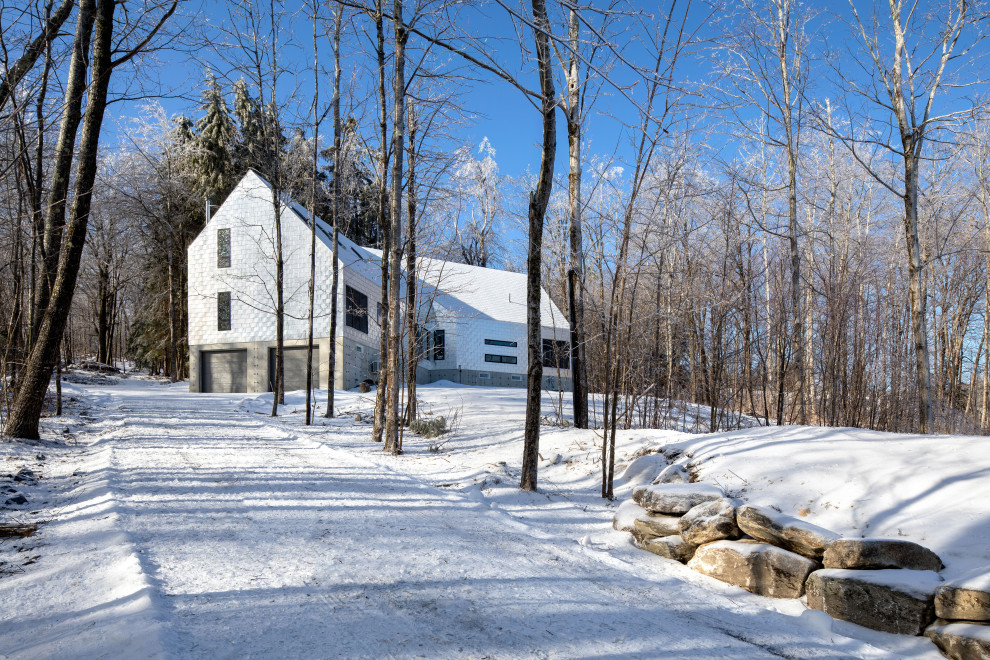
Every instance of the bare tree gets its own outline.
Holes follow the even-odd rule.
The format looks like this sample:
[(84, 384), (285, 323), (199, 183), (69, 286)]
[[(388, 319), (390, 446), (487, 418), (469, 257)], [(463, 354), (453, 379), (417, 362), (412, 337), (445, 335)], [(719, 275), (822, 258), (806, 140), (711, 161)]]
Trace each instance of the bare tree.
[[(42, 315), (36, 342), (28, 359), (23, 380), (13, 402), (5, 431), (9, 436), (30, 439), (38, 439), (38, 425), (44, 398), (58, 355), (58, 350), (71, 306), (85, 241), (92, 199), (92, 190), (96, 175), (98, 148), (111, 78), (114, 69), (124, 64), (145, 47), (175, 11), (177, 2), (166, 5), (151, 28), (137, 46), (114, 58), (114, 37), (116, 0), (93, 5), (92, 0), (81, 0), (79, 23), (71, 65), (85, 77), (88, 48), (92, 36), (91, 71), (86, 108), (83, 116), (70, 219), (65, 225), (64, 237), (59, 242), (57, 265), (53, 273), (50, 301)], [(81, 96), (70, 84), (63, 116), (64, 124), (80, 114)], [(56, 152), (73, 151), (66, 131), (62, 131)], [(55, 199), (56, 204), (64, 204), (61, 200)]]
[(537, 488), (537, 472), (539, 452), (540, 420), (543, 371), (541, 307), (542, 294), (541, 267), (544, 218), (551, 193), (556, 146), (556, 92), (554, 87), (550, 49), (550, 25), (544, 0), (532, 0), (533, 26), (536, 62), (540, 81), (540, 109), (543, 121), (541, 160), (536, 186), (529, 196), (527, 271), (527, 344), (528, 351), (527, 390), (522, 472), (520, 488), (534, 492)]
[[(971, 60), (982, 46), (985, 27), (983, 17), (973, 11), (966, 0), (947, 0), (925, 13), (915, 4), (897, 0), (889, 0), (887, 11), (877, 10), (864, 20), (852, 2), (853, 29), (860, 51), (856, 63), (871, 75), (861, 82), (854, 76), (839, 75), (847, 94), (847, 110), (852, 121), (864, 128), (861, 134), (841, 133), (835, 134), (852, 152), (858, 162), (903, 204), (903, 227), (907, 251), (908, 284), (919, 424), (922, 434), (933, 431), (934, 417), (927, 322), (927, 298), (919, 224), (919, 191), (924, 175), (924, 149), (928, 141), (940, 139), (963, 118), (972, 114), (972, 106), (939, 113), (935, 102), (950, 91), (978, 83)], [(876, 162), (871, 156), (872, 149), (881, 149), (900, 161), (899, 172), (893, 176), (885, 166), (887, 161)], [(854, 98), (865, 106), (862, 112), (849, 105)], [(885, 139), (883, 125), (894, 129), (890, 140)]]
[[(720, 63), (725, 79), (724, 89), (729, 101), (726, 106), (740, 128), (752, 139), (768, 141), (770, 145), (783, 151), (786, 165), (787, 212), (787, 237), (790, 255), (790, 342), (793, 347), (793, 360), (799, 423), (807, 424), (804, 313), (802, 302), (801, 254), (798, 203), (799, 190), (798, 169), (809, 63), (807, 26), (814, 14), (798, 0), (771, 0), (767, 3), (745, 2), (738, 13), (731, 13), (725, 21), (723, 41), (720, 52), (726, 56)], [(784, 422), (784, 396), (778, 396), (777, 424)], [(781, 359), (779, 385), (782, 389), (787, 362)], [(763, 115), (764, 121), (754, 122), (751, 115), (743, 111), (756, 111)]]
[(61, 4), (52, 13), (53, 3), (49, 0), (45, 4), (45, 22), (40, 34), (28, 43), (22, 54), (12, 65), (4, 61), (4, 69), (0, 83), (0, 112), (4, 109), (10, 99), (13, 92), (21, 81), (35, 65), (37, 61), (50, 47), (52, 43), (58, 36), (62, 26), (67, 20), (78, 0), (62, 0)]

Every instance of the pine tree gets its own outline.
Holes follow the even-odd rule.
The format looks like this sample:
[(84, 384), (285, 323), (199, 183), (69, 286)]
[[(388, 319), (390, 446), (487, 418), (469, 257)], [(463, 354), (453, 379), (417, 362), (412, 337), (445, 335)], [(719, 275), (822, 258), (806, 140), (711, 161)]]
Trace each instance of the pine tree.
[(206, 88), (203, 93), (203, 103), (200, 107), (204, 115), (195, 124), (196, 147), (194, 160), (197, 171), (197, 184), (201, 192), (217, 202), (228, 193), (232, 185), (233, 167), (233, 157), (232, 144), (234, 133), (234, 124), (220, 87), (213, 73), (208, 71)]
[(250, 167), (256, 167), (261, 159), (264, 152), (264, 143), (260, 112), (256, 100), (250, 95), (247, 84), (243, 78), (236, 81), (233, 86), (234, 99), (233, 106), (233, 114), (237, 124), (237, 134), (233, 149), (235, 177), (240, 178)]

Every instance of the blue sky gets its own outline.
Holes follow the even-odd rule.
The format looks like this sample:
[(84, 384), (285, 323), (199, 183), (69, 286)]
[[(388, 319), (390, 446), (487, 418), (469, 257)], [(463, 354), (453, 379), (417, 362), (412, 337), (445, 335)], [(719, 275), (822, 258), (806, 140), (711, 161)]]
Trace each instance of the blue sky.
[[(455, 114), (468, 118), (456, 131), (456, 137), (464, 144), (475, 147), (487, 136), (497, 151), (496, 157), (502, 174), (518, 176), (528, 170), (535, 171), (539, 164), (541, 122), (539, 114), (517, 89), (487, 73), (475, 74), (478, 80), (469, 84), (462, 82), (454, 83), (460, 93), (460, 106)], [(225, 67), (210, 49), (199, 47), (190, 56), (177, 52), (163, 51), (158, 55), (159, 63), (146, 70), (146, 75), (150, 74), (149, 86), (156, 84), (155, 77), (174, 92), (161, 100), (167, 111), (198, 117), (199, 92), (202, 88), (205, 66), (220, 70)], [(538, 89), (538, 80), (529, 63), (521, 63), (519, 47), (514, 42), (514, 33), (507, 13), (499, 7), (489, 7), (486, 15), (463, 16), (464, 29), (489, 38), (488, 47), (507, 68), (520, 73), (521, 82), (531, 89)], [(613, 114), (631, 118), (628, 104), (613, 88), (605, 84), (587, 132), (586, 153), (609, 154), (625, 144), (619, 124), (605, 115)], [(312, 60), (311, 25), (303, 9), (291, 19), (297, 45), (283, 50), (283, 56), (302, 67), (310, 67)], [(186, 5), (194, 27), (228, 20), (226, 4), (215, 0), (204, 0), (198, 5)], [(563, 116), (558, 112), (558, 170), (566, 169), (567, 143)], [(344, 65), (346, 77), (348, 67), (371, 67), (370, 54), (355, 54), (353, 41)], [(121, 119), (134, 115), (139, 111), (134, 103), (121, 103), (110, 109), (114, 117)], [(300, 106), (308, 104), (311, 73), (305, 73), (299, 86)], [(320, 40), (321, 56), (329, 66), (330, 43)], [(631, 60), (635, 60), (636, 50), (623, 43), (621, 35), (616, 43), (626, 48)], [(320, 94), (324, 100), (329, 100), (329, 78)], [(374, 30), (369, 20), (363, 20), (360, 25), (367, 30)], [(631, 78), (620, 71), (614, 77), (627, 82)], [(531, 40), (531, 32), (525, 31), (524, 37)], [(480, 27), (476, 30), (470, 26), (471, 21)], [(374, 75), (370, 68), (366, 75)]]
[[(518, 90), (489, 74), (473, 72), (476, 81), (450, 83), (459, 93), (459, 106), (455, 114), (465, 119), (455, 131), (452, 144), (476, 147), (486, 136), (497, 151), (496, 157), (502, 174), (516, 176), (539, 168), (540, 115)], [(166, 50), (158, 54), (159, 64), (148, 68), (143, 75), (159, 76), (164, 87), (175, 90), (178, 95), (161, 100), (169, 112), (183, 112), (195, 118), (206, 65), (223, 71), (221, 60), (211, 48), (199, 46), (192, 55)], [(538, 88), (538, 80), (529, 61), (520, 60), (520, 48), (505, 9), (487, 3), (484, 16), (478, 10), (460, 14), (458, 26), (462, 31), (487, 38), (486, 50), (492, 53), (529, 88)], [(585, 132), (585, 157), (619, 154), (620, 158), (631, 151), (618, 118), (635, 124), (635, 112), (622, 95), (606, 83)], [(312, 64), (311, 29), (306, 10), (299, 9), (289, 18), (297, 44), (283, 49), (280, 56), (304, 70)], [(713, 153), (732, 159), (736, 146), (717, 116), (712, 120), (706, 119), (701, 110), (688, 108), (684, 113), (688, 121), (703, 125), (707, 132), (696, 139), (708, 141)], [(833, 46), (857, 48), (836, 16), (849, 16), (848, 3), (835, 1), (813, 6), (821, 11), (820, 21), (828, 24)], [(193, 28), (226, 21), (228, 13), (226, 4), (217, 0), (201, 0), (200, 5), (184, 5)], [(352, 36), (344, 60), (345, 76), (363, 66), (360, 75), (373, 85), (374, 72), (370, 53), (361, 53)], [(650, 66), (634, 39), (636, 33), (631, 30), (614, 35), (612, 41), (634, 65)], [(681, 62), (675, 79), (697, 82), (707, 77), (702, 57), (697, 53)], [(558, 112), (557, 173), (567, 171), (567, 144), (563, 116)], [(688, 18), (689, 31), (712, 13), (711, 5), (694, 0)], [(829, 68), (819, 62), (812, 95), (822, 99), (828, 89)], [(304, 73), (299, 85), (300, 106), (306, 106), (312, 74)], [(127, 102), (110, 109), (117, 118), (137, 114), (138, 108)], [(369, 126), (374, 122), (374, 98), (355, 103), (366, 113)], [(634, 77), (620, 64), (612, 75), (621, 84), (633, 83)], [(321, 57), (329, 65), (330, 43), (321, 39)], [(644, 12), (658, 12), (657, 3), (637, 0)], [(374, 32), (369, 19), (358, 21), (360, 28)], [(325, 77), (322, 98), (329, 99), (329, 79)], [(633, 96), (641, 93), (642, 83), (625, 91)], [(715, 29), (708, 25), (697, 35), (703, 39)], [(823, 46), (824, 32), (820, 30), (815, 47)], [(532, 37), (528, 29), (521, 34), (528, 45)], [(866, 17), (868, 1), (857, 2)], [(412, 41), (414, 51), (422, 42), (414, 35)], [(157, 82), (152, 79), (145, 86), (153, 89)], [(729, 14), (714, 13), (716, 20)], [(301, 1), (290, 5), (301, 8)]]

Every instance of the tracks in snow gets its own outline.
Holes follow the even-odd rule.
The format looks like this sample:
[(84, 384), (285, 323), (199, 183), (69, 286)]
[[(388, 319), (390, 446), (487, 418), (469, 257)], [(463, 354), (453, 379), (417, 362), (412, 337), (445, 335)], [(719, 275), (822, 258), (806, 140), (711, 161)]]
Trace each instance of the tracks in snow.
[[(353, 454), (288, 432), (276, 423), (233, 410), (229, 398), (187, 394), (147, 384), (113, 393), (120, 406), (110, 414), (126, 422), (113, 433), (110, 483), (122, 524), (137, 546), (162, 602), (169, 649), (178, 657), (492, 657), (533, 658), (610, 656), (687, 658), (850, 657), (849, 651), (773, 612), (731, 611), (723, 600), (663, 574), (644, 578), (617, 567), (617, 561), (479, 507), (478, 503)], [(859, 645), (860, 657), (873, 655), (865, 645)]]

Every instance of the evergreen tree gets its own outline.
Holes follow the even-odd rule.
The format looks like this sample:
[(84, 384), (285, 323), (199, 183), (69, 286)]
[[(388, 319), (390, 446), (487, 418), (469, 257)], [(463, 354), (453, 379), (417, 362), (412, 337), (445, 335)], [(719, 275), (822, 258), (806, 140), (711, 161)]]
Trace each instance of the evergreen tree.
[(184, 115), (178, 115), (173, 120), (173, 140), (178, 144), (185, 146), (189, 145), (194, 139), (193, 129), (194, 125), (193, 121)]
[(219, 202), (231, 190), (234, 167), (232, 145), (234, 133), (234, 124), (220, 87), (213, 73), (208, 71), (207, 78), (207, 86), (203, 93), (203, 103), (200, 107), (204, 115), (195, 124), (196, 145), (194, 160), (196, 171), (197, 186), (201, 192), (214, 202)]
[(235, 178), (240, 178), (250, 167), (256, 167), (263, 157), (264, 151), (264, 143), (260, 112), (256, 100), (251, 96), (246, 81), (242, 78), (234, 82), (233, 91), (234, 95), (233, 114), (237, 124), (237, 134), (233, 149)]

